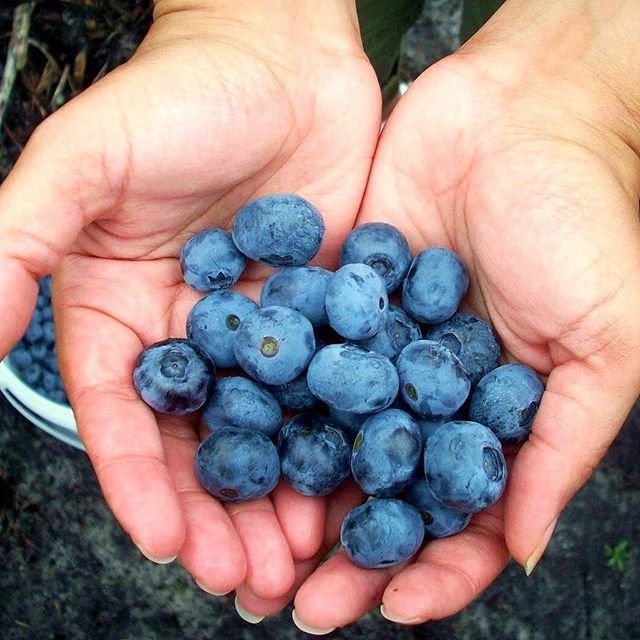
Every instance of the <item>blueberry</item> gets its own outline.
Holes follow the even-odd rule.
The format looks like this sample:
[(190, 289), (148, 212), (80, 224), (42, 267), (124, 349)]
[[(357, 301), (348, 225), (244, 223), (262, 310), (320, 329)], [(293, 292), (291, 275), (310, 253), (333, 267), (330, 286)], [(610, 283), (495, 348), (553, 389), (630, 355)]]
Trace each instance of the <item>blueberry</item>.
[(141, 398), (150, 406), (158, 412), (174, 415), (183, 415), (194, 412), (202, 407), (213, 388), (215, 383), (213, 363), (202, 349), (192, 341), (181, 339), (172, 339), (156, 343), (145, 349), (138, 357), (133, 374), (134, 385)]
[(544, 385), (533, 369), (521, 364), (509, 364), (496, 368), (481, 379), (472, 396), (469, 410), (470, 418), (490, 428), (501, 441), (508, 443), (521, 442), (527, 438), (544, 392)]
[(435, 431), (436, 429), (450, 421), (447, 417), (442, 419), (434, 420), (422, 419), (416, 420), (422, 436), (423, 442), (426, 443), (430, 437)]
[(490, 326), (482, 319), (469, 314), (457, 313), (452, 318), (430, 328), (425, 337), (429, 340), (436, 341), (448, 348), (459, 358), (470, 379), (473, 388), (483, 376), (498, 366), (500, 354), (500, 347)]
[(361, 428), (363, 423), (369, 418), (371, 414), (358, 414), (329, 407), (329, 414), (333, 421), (341, 427), (350, 438), (352, 442), (356, 437)]
[(40, 310), (41, 314), (46, 308), (50, 307), (51, 301), (50, 297), (47, 296), (40, 292), (37, 297), (36, 308)]
[(451, 416), (464, 404), (470, 392), (470, 381), (459, 359), (447, 348), (436, 342), (421, 339), (406, 346), (399, 356), (396, 363), (400, 382), (400, 389), (404, 400), (414, 412), (423, 417), (435, 419)]
[(224, 426), (217, 429), (201, 442), (196, 452), (195, 463), (196, 474), (203, 487), (214, 496), (224, 502), (242, 502), (256, 499), (266, 496), (275, 488), (280, 476), (280, 463), (276, 447), (266, 435), (257, 431)]
[(315, 351), (315, 340), (313, 328), (307, 318), (298, 312), (284, 307), (273, 306), (258, 309), (246, 316), (235, 336), (234, 351), (239, 365), (253, 378), (270, 385), (280, 385), (292, 380), (304, 372)]
[(48, 394), (49, 399), (53, 401), (58, 403), (67, 405), (69, 404), (67, 396), (63, 390), (58, 389), (53, 391)]
[(29, 350), (33, 360), (40, 363), (45, 363), (48, 356), (51, 351), (51, 345), (47, 344), (47, 341), (41, 340), (30, 345)]
[(429, 485), (424, 478), (419, 478), (413, 482), (403, 497), (403, 500), (417, 509), (422, 517), (424, 523), (426, 536), (432, 538), (441, 538), (457, 534), (464, 530), (471, 520), (472, 514), (461, 512), (447, 507), (438, 501), (430, 490)]
[(52, 373), (47, 371), (43, 371), (42, 382), (41, 381), (42, 387), (47, 395), (52, 392), (59, 388), (60, 382), (59, 377)]
[(402, 301), (404, 309), (415, 319), (421, 322), (432, 324), (443, 322), (453, 316), (466, 292), (469, 284), (469, 278), (465, 267), (458, 255), (445, 248), (436, 247), (424, 250), (414, 258), (403, 285), (402, 294)]
[(354, 479), (367, 495), (385, 498), (397, 496), (408, 486), (418, 468), (422, 452), (422, 439), (418, 425), (406, 412), (396, 409), (387, 409), (368, 418), (364, 423), (354, 442), (351, 466)]
[(10, 364), (18, 371), (22, 371), (28, 368), (33, 362), (33, 358), (29, 351), (22, 346), (16, 348), (10, 353), (9, 360)]
[(444, 505), (456, 510), (473, 513), (486, 508), (497, 501), (503, 493), (507, 478), (507, 469), (501, 445), (499, 441), (490, 429), (476, 422), (464, 421), (454, 421), (436, 430), (429, 439), (425, 447), (424, 460), (425, 477), (434, 496)]
[(408, 271), (412, 258), (410, 249), (405, 238), (397, 228), (385, 223), (366, 223), (353, 230), (346, 239), (341, 251), (340, 260), (340, 266), (356, 263), (363, 263), (373, 268), (382, 278), (389, 293), (395, 290), (400, 284)]
[(332, 275), (330, 271), (317, 267), (288, 267), (275, 272), (266, 280), (261, 293), (261, 306), (281, 306), (293, 309), (303, 314), (311, 323), (315, 327), (325, 326), (328, 322), (325, 306), (327, 284)]
[(270, 437), (276, 436), (282, 424), (282, 411), (276, 399), (269, 393), (252, 381), (243, 377), (227, 377), (218, 380), (215, 388), (204, 408), (203, 417), (204, 422), (208, 428), (214, 430), (222, 425), (231, 426), (259, 431)]
[(313, 409), (318, 405), (319, 401), (311, 392), (308, 385), (306, 372), (300, 375), (292, 381), (279, 385), (270, 386), (269, 390), (277, 400), (283, 408), (295, 411), (307, 411)]
[(395, 305), (389, 305), (389, 306), (383, 317), (382, 327), (375, 336), (359, 343), (370, 349), (386, 356), (393, 361), (407, 344), (422, 339), (421, 330), (419, 324), (415, 321), (401, 308)]
[(55, 330), (53, 321), (49, 320), (43, 322), (43, 326), (42, 324), (43, 329), (44, 339), (49, 345), (53, 346), (55, 343)]
[(193, 307), (187, 319), (187, 336), (201, 347), (214, 362), (217, 367), (224, 368), (233, 368), (239, 366), (233, 348), (236, 333), (242, 322), (246, 316), (258, 309), (258, 305), (254, 301), (239, 293), (229, 290), (224, 290), (208, 294)]
[(394, 401), (398, 392), (398, 376), (395, 368), (388, 358), (358, 345), (344, 343), (330, 345), (318, 351), (310, 363), (307, 375), (307, 379), (311, 392), (318, 398), (334, 409), (356, 413), (371, 413), (385, 409)]
[(399, 500), (391, 499), (375, 499), (358, 506), (347, 514), (341, 528), (341, 543), (349, 559), (361, 568), (380, 568), (393, 566), (406, 561), (418, 551), (424, 539), (425, 529), (422, 518), (415, 508)]
[(45, 362), (46, 367), (50, 372), (60, 376), (59, 362), (55, 351), (49, 351), (46, 357)]
[(185, 243), (180, 256), (180, 263), (184, 279), (190, 286), (199, 291), (209, 292), (228, 288), (238, 281), (246, 265), (245, 257), (240, 253), (234, 244), (229, 233), (221, 229), (208, 229), (194, 235)]
[(45, 322), (53, 320), (53, 310), (51, 306), (45, 306), (42, 310), (42, 321)]
[(51, 299), (52, 289), (52, 283), (51, 276), (46, 276), (39, 281), (39, 292), (49, 300)]
[(384, 283), (380, 277), (372, 268), (362, 264), (351, 264), (340, 268), (331, 278), (327, 286), (325, 305), (330, 325), (339, 334), (349, 340), (361, 340), (373, 337), (381, 328), (383, 321), (384, 314), (388, 306), (388, 298)]
[(298, 493), (308, 496), (323, 496), (333, 492), (350, 474), (350, 446), (347, 437), (330, 419), (315, 413), (303, 413), (292, 419), (284, 425), (278, 436), (278, 448), (281, 461), (282, 476)]
[(31, 320), (25, 332), (24, 336), (25, 340), (32, 344), (37, 342), (43, 339), (44, 335), (43, 326), (42, 328), (41, 320), (37, 318), (34, 311), (34, 315)]
[(42, 379), (43, 371), (41, 365), (35, 362), (21, 372), (21, 376), (24, 382), (29, 386), (33, 388), (37, 387)]
[(324, 222), (318, 210), (308, 202), (299, 196), (290, 194), (279, 194), (259, 198), (244, 205), (237, 213), (234, 220), (232, 232), (234, 242), (240, 251), (250, 258), (276, 267), (287, 266), (304, 266), (318, 253), (324, 234)]

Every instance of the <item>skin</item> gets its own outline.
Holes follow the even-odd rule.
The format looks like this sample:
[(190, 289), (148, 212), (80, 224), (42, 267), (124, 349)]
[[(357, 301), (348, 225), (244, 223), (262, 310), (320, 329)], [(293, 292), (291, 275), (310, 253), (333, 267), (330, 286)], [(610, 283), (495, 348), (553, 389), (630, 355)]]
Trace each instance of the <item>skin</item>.
[[(0, 192), (0, 286), (7, 311), (0, 322), (0, 353), (6, 353), (25, 328), (36, 298), (36, 278), (54, 270), (54, 295), (63, 373), (83, 438), (108, 502), (119, 521), (148, 556), (166, 560), (175, 555), (203, 586), (218, 593), (234, 589), (244, 608), (261, 616), (281, 610), (293, 597), (298, 619), (320, 631), (346, 625), (382, 602), (385, 616), (411, 625), (454, 614), (474, 599), (502, 570), (510, 555), (530, 572), (544, 551), (558, 515), (607, 450), (640, 390), (640, 232), (640, 96), (635, 85), (640, 11), (633, 0), (508, 1), (490, 23), (459, 52), (426, 71), (398, 104), (384, 129), (371, 167), (378, 129), (380, 98), (375, 79), (359, 45), (352, 2), (323, 3), (323, 16), (313, 15), (311, 2), (246, 2), (231, 15), (229, 2), (157, 2), (157, 21), (135, 58), (58, 112), (38, 130)], [(295, 191), (313, 202), (325, 215), (328, 233), (318, 263), (334, 267), (341, 240), (352, 227), (364, 192), (357, 223), (386, 220), (405, 233), (414, 252), (433, 244), (459, 251), (472, 276), (467, 309), (491, 320), (509, 355), (548, 376), (547, 389), (528, 443), (512, 455), (507, 497), (475, 518), (463, 534), (429, 544), (410, 565), (372, 571), (357, 569), (341, 551), (316, 570), (320, 556), (336, 542), (342, 517), (363, 498), (350, 482), (327, 499), (304, 498), (281, 486), (271, 498), (225, 509), (198, 487), (191, 464), (199, 433), (191, 420), (158, 418), (134, 396), (130, 376), (135, 355), (150, 342), (184, 334), (184, 319), (197, 296), (181, 283), (177, 255), (187, 236), (210, 225), (227, 226), (235, 210), (249, 198), (279, 191)], [(256, 296), (262, 271), (251, 269), (239, 288)]]

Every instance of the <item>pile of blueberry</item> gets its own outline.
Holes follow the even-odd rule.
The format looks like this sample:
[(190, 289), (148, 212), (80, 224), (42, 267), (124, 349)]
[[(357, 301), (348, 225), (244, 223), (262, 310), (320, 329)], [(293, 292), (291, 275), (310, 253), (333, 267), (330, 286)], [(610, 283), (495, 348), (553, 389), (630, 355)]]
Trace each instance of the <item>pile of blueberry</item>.
[[(412, 257), (407, 241), (395, 227), (382, 223), (364, 224), (346, 238), (337, 272), (308, 266), (320, 248), (324, 232), (323, 218), (311, 204), (296, 195), (273, 195), (249, 202), (237, 212), (231, 233), (220, 229), (205, 230), (189, 239), (180, 255), (185, 282), (205, 294), (187, 318), (187, 339), (172, 339), (150, 346), (139, 356), (133, 379), (139, 395), (158, 412), (181, 415), (203, 409), (203, 420), (210, 433), (198, 448), (194, 465), (200, 482), (216, 498), (230, 502), (252, 500), (269, 494), (281, 478), (304, 496), (323, 496), (332, 492), (351, 475), (366, 494), (374, 498), (351, 511), (342, 523), (341, 542), (348, 556), (362, 568), (389, 566), (408, 560), (427, 538), (447, 536), (463, 531), (474, 514), (496, 502), (505, 490), (507, 471), (501, 444), (526, 440), (543, 393), (543, 383), (532, 369), (520, 364), (499, 365), (500, 347), (491, 328), (483, 319), (457, 310), (470, 284), (465, 266), (456, 254), (445, 248), (428, 248)], [(229, 288), (240, 279), (248, 258), (278, 268), (265, 282), (259, 304)], [(215, 379), (215, 369), (240, 369), (244, 374)]]
[(63, 404), (68, 404), (60, 374), (55, 344), (55, 334), (51, 302), (51, 277), (46, 277), (40, 281), (36, 307), (28, 327), (23, 337), (10, 354), (8, 360), (11, 366), (23, 381), (37, 392), (55, 402)]

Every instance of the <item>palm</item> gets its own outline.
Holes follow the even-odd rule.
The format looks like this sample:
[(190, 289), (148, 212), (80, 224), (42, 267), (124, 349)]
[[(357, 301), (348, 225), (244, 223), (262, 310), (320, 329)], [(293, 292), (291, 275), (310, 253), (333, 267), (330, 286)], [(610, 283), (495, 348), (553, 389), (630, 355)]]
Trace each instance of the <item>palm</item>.
[[(227, 511), (200, 490), (192, 469), (198, 434), (192, 419), (157, 418), (133, 394), (130, 375), (137, 353), (152, 342), (185, 334), (185, 317), (199, 296), (183, 283), (177, 258), (187, 237), (208, 226), (228, 227), (235, 211), (247, 200), (262, 194), (293, 191), (309, 199), (322, 211), (329, 231), (317, 260), (331, 265), (342, 237), (351, 229), (361, 200), (379, 127), (379, 93), (374, 73), (365, 58), (356, 55), (335, 60), (320, 51), (308, 51), (316, 77), (309, 78), (269, 64), (232, 46), (212, 45), (209, 40), (155, 50), (144, 46), (138, 56), (61, 112), (52, 127), (91, 127), (104, 105), (108, 105), (108, 134), (98, 151), (77, 153), (83, 177), (99, 187), (99, 196), (79, 207), (92, 221), (82, 229), (55, 273), (62, 368), (84, 441), (109, 504), (125, 528), (150, 556), (166, 558), (179, 549), (181, 562), (210, 590), (227, 591), (246, 578), (251, 590), (264, 597), (282, 596), (295, 580), (292, 558), (309, 557), (320, 544), (306, 534), (310, 527), (322, 535), (323, 502), (302, 500), (284, 489), (275, 496), (276, 511), (268, 500)], [(262, 270), (250, 270), (238, 287), (249, 295), (257, 295)], [(287, 514), (307, 511), (296, 523)], [(246, 519), (246, 508), (256, 514)], [(87, 220), (73, 220), (78, 227)]]
[[(603, 382), (602, 375), (625, 352), (625, 301), (637, 291), (637, 200), (628, 199), (634, 185), (618, 178), (595, 151), (567, 135), (560, 124), (520, 115), (536, 113), (536, 107), (479, 71), (467, 55), (449, 57), (424, 74), (401, 100), (382, 133), (358, 224), (384, 218), (404, 231), (414, 251), (433, 245), (450, 247), (462, 255), (472, 277), (467, 309), (491, 319), (507, 354), (549, 376), (547, 390), (530, 438), (514, 460), (507, 498), (476, 518), (463, 534), (428, 544), (414, 564), (395, 575), (387, 570), (366, 573), (350, 564), (342, 553), (328, 561), (307, 581), (296, 597), (296, 612), (309, 624), (323, 628), (343, 625), (365, 613), (377, 600), (383, 600), (386, 611), (408, 623), (440, 618), (458, 612), (497, 576), (511, 554), (524, 565), (544, 532), (578, 486), (589, 476), (594, 450), (601, 455), (625, 416), (611, 409), (606, 416), (596, 414), (597, 401), (621, 386), (619, 379)], [(340, 608), (339, 603), (360, 589), (363, 595)], [(607, 253), (612, 245), (618, 248), (615, 257)]]

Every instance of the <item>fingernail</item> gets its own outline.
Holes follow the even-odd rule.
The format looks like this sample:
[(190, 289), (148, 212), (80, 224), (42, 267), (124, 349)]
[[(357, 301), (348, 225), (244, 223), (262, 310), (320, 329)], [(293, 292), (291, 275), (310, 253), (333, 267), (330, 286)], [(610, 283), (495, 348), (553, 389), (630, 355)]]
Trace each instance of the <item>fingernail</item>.
[(245, 610), (240, 604), (237, 597), (236, 597), (234, 602), (235, 608), (239, 616), (246, 622), (252, 624), (257, 624), (261, 622), (264, 618), (264, 616), (257, 616)]
[(379, 610), (382, 616), (386, 619), (392, 622), (400, 624), (416, 624), (421, 623), (426, 621), (418, 618), (404, 619), (399, 618), (394, 616), (386, 611), (384, 605), (381, 605)]
[(556, 526), (558, 518), (555, 518), (548, 526), (539, 542), (527, 560), (524, 567), (526, 575), (530, 576), (546, 549)]
[(220, 592), (220, 593), (212, 591), (201, 584), (198, 580), (194, 579), (194, 581), (199, 588), (206, 593), (214, 596), (221, 597), (228, 595), (231, 591), (224, 592)]
[(134, 543), (140, 552), (149, 560), (157, 564), (161, 565), (165, 565), (170, 563), (174, 561), (177, 557), (177, 555), (167, 558), (159, 558), (154, 556), (147, 552), (143, 546), (138, 543), (134, 542)]
[(292, 617), (293, 621), (297, 628), (306, 633), (311, 635), (315, 635), (319, 636), (328, 634), (335, 630), (335, 627), (326, 629), (321, 629), (312, 627), (306, 624), (300, 620), (296, 613), (295, 608), (292, 612)]

